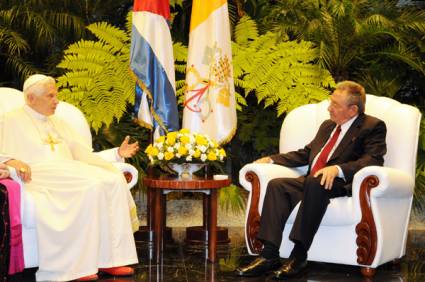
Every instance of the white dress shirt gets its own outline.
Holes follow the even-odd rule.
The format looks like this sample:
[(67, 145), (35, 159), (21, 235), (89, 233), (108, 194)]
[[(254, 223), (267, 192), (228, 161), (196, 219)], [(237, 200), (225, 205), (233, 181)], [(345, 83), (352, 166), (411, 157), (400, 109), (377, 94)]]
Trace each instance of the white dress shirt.
[[(341, 131), (336, 142), (331, 151), (329, 154), (327, 161), (328, 161), (333, 154), (336, 149), (356, 118), (359, 116), (357, 115), (352, 118), (339, 126), (341, 126)], [(323, 149), (330, 140), (336, 130), (337, 125), (331, 133), (329, 138), (318, 154), (317, 154), (312, 163), (312, 167), (313, 167), (321, 153)], [(337, 166), (339, 172), (337, 176), (345, 180), (345, 177), (342, 170), (339, 165), (335, 165)]]

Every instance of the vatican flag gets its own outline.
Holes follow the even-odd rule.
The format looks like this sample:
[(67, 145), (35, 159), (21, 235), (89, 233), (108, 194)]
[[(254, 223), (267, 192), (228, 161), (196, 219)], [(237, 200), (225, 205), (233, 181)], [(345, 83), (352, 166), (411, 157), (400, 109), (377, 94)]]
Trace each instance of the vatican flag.
[(189, 39), (189, 47), (186, 77), (186, 89), (183, 116), (183, 128), (187, 128), (192, 131), (207, 135), (221, 144), (229, 142), (235, 133), (237, 120), (236, 113), (232, 61), (230, 29), (227, 0), (193, 0)]

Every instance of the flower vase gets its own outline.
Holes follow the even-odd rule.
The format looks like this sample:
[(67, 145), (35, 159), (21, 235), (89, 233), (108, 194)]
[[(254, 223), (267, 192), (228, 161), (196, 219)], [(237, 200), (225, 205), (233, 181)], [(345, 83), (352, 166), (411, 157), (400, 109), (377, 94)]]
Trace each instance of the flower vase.
[(180, 179), (192, 179), (193, 175), (193, 173), (203, 168), (206, 165), (203, 163), (180, 163), (182, 164), (174, 163), (169, 163), (168, 166), (171, 170), (175, 171)]

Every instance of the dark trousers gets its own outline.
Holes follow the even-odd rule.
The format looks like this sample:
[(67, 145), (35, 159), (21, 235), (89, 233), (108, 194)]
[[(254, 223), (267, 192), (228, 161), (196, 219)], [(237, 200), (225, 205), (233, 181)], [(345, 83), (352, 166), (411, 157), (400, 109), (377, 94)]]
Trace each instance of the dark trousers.
[(263, 205), (260, 223), (260, 228), (257, 238), (262, 241), (267, 241), (279, 248), (282, 240), (282, 234), (286, 222), (295, 206), (301, 201), (300, 207), (297, 214), (294, 224), (289, 237), (294, 243), (301, 243), (306, 250), (310, 249), (311, 244), (325, 213), (331, 198), (340, 197), (347, 195), (347, 191), (343, 186), (347, 184), (340, 178), (335, 178), (333, 186), (331, 190), (327, 190), (319, 184), (321, 177), (314, 178), (313, 176), (303, 176), (298, 178), (277, 178), (270, 181), (268, 185)]

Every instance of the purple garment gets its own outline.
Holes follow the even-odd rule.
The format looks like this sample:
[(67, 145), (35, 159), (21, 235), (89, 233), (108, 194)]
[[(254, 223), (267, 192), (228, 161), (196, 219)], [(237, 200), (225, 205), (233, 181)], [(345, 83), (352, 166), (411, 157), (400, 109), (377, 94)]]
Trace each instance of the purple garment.
[(22, 228), (20, 212), (20, 207), (21, 203), (20, 198), (20, 187), (18, 183), (10, 179), (1, 179), (0, 182), (2, 184), (7, 188), (8, 194), (9, 207), (10, 227), (10, 258), (9, 269), (8, 273), (11, 275), (23, 271), (24, 267), (24, 258), (22, 238)]

